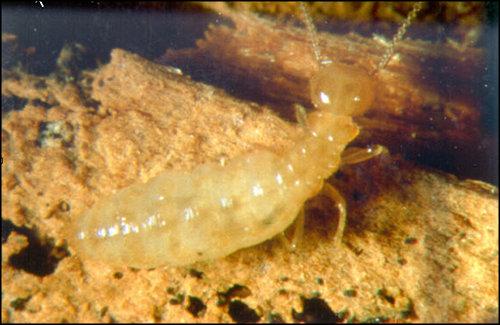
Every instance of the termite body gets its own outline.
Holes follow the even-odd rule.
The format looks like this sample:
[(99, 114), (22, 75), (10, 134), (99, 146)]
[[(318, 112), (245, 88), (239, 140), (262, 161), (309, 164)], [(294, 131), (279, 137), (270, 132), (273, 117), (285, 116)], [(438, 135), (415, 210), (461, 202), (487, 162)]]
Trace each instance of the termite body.
[[(306, 200), (317, 195), (324, 187), (324, 180), (337, 171), (342, 162), (344, 149), (359, 134), (359, 128), (351, 117), (363, 114), (372, 104), (375, 93), (375, 84), (373, 75), (362, 69), (336, 62), (318, 65), (318, 70), (310, 81), (311, 99), (316, 109), (304, 118), (306, 122), (298, 133), (294, 146), (284, 153), (261, 149), (233, 158), (223, 165), (214, 162), (201, 165), (190, 171), (167, 170), (145, 183), (139, 183), (119, 190), (114, 194), (96, 204), (73, 222), (70, 228), (70, 243), (81, 257), (101, 260), (113, 265), (124, 265), (140, 268), (151, 268), (166, 265), (185, 265), (226, 256), (240, 249), (258, 244), (279, 234), (292, 224), (301, 211)], [(331, 185), (327, 191), (337, 202), (340, 213), (336, 239), (341, 238), (346, 220), (345, 203), (341, 195)], [(351, 155), (346, 160), (352, 162), (360, 161), (377, 154), (368, 150)]]
[[(312, 80), (311, 88), (320, 92), (324, 103), (329, 97), (330, 103), (307, 115), (307, 128), (303, 128), (295, 146), (285, 153), (277, 153), (266, 150), (259, 150), (232, 159), (223, 165), (216, 163), (203, 164), (188, 172), (167, 170), (145, 183), (136, 184), (118, 191), (106, 199), (99, 202), (73, 222), (73, 246), (81, 256), (106, 261), (110, 263), (141, 268), (149, 268), (165, 265), (184, 265), (225, 256), (239, 249), (260, 243), (284, 231), (295, 219), (306, 200), (314, 196), (322, 189), (324, 180), (338, 169), (344, 147), (358, 135), (359, 129), (350, 116), (333, 111), (330, 106), (344, 107), (347, 114), (363, 112), (370, 104), (373, 97), (373, 85), (369, 76), (362, 71), (356, 72), (350, 67), (339, 64), (328, 66), (319, 77)], [(331, 70), (335, 70), (335, 86), (327, 90), (323, 84), (332, 85), (324, 78), (332, 78)]]

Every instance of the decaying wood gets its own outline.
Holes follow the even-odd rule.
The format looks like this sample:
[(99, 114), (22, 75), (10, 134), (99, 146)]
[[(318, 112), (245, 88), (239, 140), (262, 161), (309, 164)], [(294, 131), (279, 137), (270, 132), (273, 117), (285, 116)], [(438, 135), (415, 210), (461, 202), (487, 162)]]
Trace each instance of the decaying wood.
[[(2, 247), (2, 322), (9, 322), (175, 322), (287, 321), (324, 320), (447, 322), (495, 321), (498, 310), (498, 198), (487, 186), (458, 181), (455, 177), (419, 168), (394, 156), (385, 155), (358, 165), (346, 167), (330, 180), (348, 198), (349, 220), (342, 248), (335, 247), (333, 238), (337, 218), (331, 202), (319, 196), (308, 204), (305, 238), (300, 249), (294, 253), (274, 240), (238, 252), (222, 259), (185, 268), (164, 267), (152, 270), (114, 269), (97, 262), (79, 260), (78, 256), (59, 257), (54, 270), (41, 276), (21, 263), (12, 263), (27, 249), (36, 252), (35, 237), (49, 247), (66, 250), (62, 229), (89, 205), (118, 188), (153, 177), (166, 168), (190, 168), (203, 162), (231, 157), (263, 146), (279, 152), (293, 145), (294, 125), (279, 118), (268, 108), (235, 99), (212, 86), (200, 84), (131, 53), (117, 49), (111, 53), (111, 62), (89, 73), (86, 84), (63, 84), (43, 76), (45, 86), (40, 89), (33, 76), (24, 75), (2, 81), (2, 93), (29, 99), (24, 109), (5, 114), (2, 123), (2, 216), (17, 226)], [(195, 298), (202, 302), (202, 309), (193, 308)], [(51, 103), (41, 103), (42, 98), (52, 98)], [(313, 311), (322, 305), (321, 314)]]
[[(372, 110), (357, 120), (364, 128), (356, 143), (363, 145), (370, 143), (380, 143), (385, 145), (393, 152), (403, 153), (411, 157), (430, 156), (457, 162), (474, 159), (481, 139), (480, 120), (480, 104), (482, 99), (481, 80), (485, 65), (485, 53), (483, 49), (470, 47), (460, 48), (450, 43), (440, 44), (419, 40), (405, 39), (396, 46), (396, 55), (386, 68), (376, 74), (378, 86), (376, 98)], [(309, 37), (304, 29), (262, 18), (250, 13), (235, 12), (219, 5), (215, 10), (230, 21), (230, 26), (223, 24), (209, 27), (204, 39), (198, 39), (196, 48), (181, 50), (168, 50), (159, 61), (181, 67), (195, 76), (202, 67), (204, 76), (227, 89), (233, 90), (238, 95), (260, 102), (270, 103), (285, 116), (293, 117), (293, 103), (298, 103), (311, 108), (308, 81), (318, 68), (314, 58)], [(345, 35), (326, 33), (319, 33), (320, 46), (325, 57), (373, 71), (382, 58), (387, 45), (381, 38), (365, 37), (352, 33)]]

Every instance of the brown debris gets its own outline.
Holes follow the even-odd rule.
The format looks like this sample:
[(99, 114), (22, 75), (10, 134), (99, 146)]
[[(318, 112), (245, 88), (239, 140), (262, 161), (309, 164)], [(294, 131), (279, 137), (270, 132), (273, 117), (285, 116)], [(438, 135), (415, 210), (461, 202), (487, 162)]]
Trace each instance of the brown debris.
[[(6, 113), (2, 122), (2, 217), (15, 225), (2, 247), (2, 322), (229, 322), (250, 320), (263, 322), (277, 319), (288, 321), (335, 319), (366, 321), (378, 320), (428, 322), (494, 321), (498, 311), (498, 199), (495, 188), (459, 181), (452, 176), (422, 169), (396, 157), (385, 155), (358, 165), (346, 167), (329, 180), (345, 195), (349, 205), (349, 222), (342, 248), (335, 248), (333, 239), (337, 218), (331, 203), (322, 197), (311, 200), (306, 219), (305, 239), (299, 251), (293, 252), (274, 240), (240, 251), (225, 258), (184, 268), (163, 267), (151, 270), (115, 269), (103, 264), (60, 254), (53, 273), (41, 276), (28, 272), (22, 265), (15, 267), (8, 261), (32, 244), (23, 233), (29, 232), (57, 250), (66, 250), (64, 227), (87, 207), (116, 189), (151, 178), (166, 168), (187, 169), (204, 162), (233, 157), (262, 146), (279, 151), (293, 146), (294, 125), (279, 118), (268, 108), (236, 99), (212, 86), (197, 83), (126, 51), (116, 49), (111, 54), (111, 62), (96, 71), (88, 72), (86, 85), (60, 83), (49, 77), (41, 78), (47, 86), (41, 89), (36, 87), (39, 77), (23, 75), (2, 81), (2, 95), (18, 96), (29, 100), (23, 109)], [(344, 294), (347, 290), (355, 290), (356, 295)], [(39, 101), (46, 101), (50, 108), (45, 108)]]
[[(368, 2), (345, 2), (332, 1), (328, 2), (310, 2), (308, 5), (312, 16), (322, 20), (328, 19), (329, 24), (339, 23), (339, 21), (346, 21), (362, 23), (368, 21), (389, 21), (398, 23), (404, 20), (415, 4), (415, 1), (382, 2), (372, 1)], [(435, 21), (447, 23), (459, 23), (460, 25), (471, 26), (480, 24), (484, 19), (484, 3), (471, 1), (469, 2), (428, 2), (424, 3), (424, 10), (419, 14), (417, 19), (421, 21)], [(249, 11), (269, 14), (277, 17), (288, 16), (299, 16), (302, 14), (298, 2), (282, 2), (276, 1), (270, 2), (250, 1), (252, 2), (235, 1), (224, 3), (235, 11)], [(205, 2), (203, 7), (210, 8), (216, 7), (212, 2)]]

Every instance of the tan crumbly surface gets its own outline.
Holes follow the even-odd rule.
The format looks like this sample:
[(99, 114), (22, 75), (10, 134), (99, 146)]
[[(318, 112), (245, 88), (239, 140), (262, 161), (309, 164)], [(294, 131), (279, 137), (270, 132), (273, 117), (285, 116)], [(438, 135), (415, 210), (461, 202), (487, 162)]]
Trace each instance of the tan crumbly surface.
[(139, 180), (144, 181), (166, 168), (187, 169), (204, 162), (227, 158), (264, 146), (283, 151), (291, 145), (295, 127), (265, 107), (235, 99), (214, 87), (197, 83), (126, 51), (115, 49), (111, 55), (111, 62), (94, 71), (87, 72), (83, 83), (63, 83), (51, 77), (37, 77), (20, 73), (2, 82), (2, 95), (29, 99), (23, 109), (5, 114), (2, 120), (2, 218), (16, 225), (2, 246), (2, 322), (194, 322), (350, 320), (366, 321), (435, 322), (495, 321), (498, 313), (498, 197), (494, 188), (482, 183), (458, 180), (452, 176), (419, 168), (394, 156), (385, 155), (358, 165), (345, 167), (330, 180), (347, 198), (349, 209), (349, 221), (342, 248), (334, 247), (333, 235), (336, 228), (336, 213), (329, 199), (319, 197), (308, 204), (304, 239), (300, 248), (293, 252), (276, 239), (244, 250), (222, 259), (185, 268), (164, 267), (151, 270), (138, 270), (125, 267), (114, 269), (98, 261), (80, 260), (65, 243), (64, 226), (99, 198)]

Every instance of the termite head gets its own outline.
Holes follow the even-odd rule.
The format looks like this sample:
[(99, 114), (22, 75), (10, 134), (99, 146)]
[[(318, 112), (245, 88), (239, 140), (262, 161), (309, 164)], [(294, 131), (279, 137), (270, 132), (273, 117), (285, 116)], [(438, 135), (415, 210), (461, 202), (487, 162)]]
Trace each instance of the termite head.
[(339, 63), (333, 63), (326, 65), (322, 65), (310, 81), (311, 100), (315, 107), (321, 110), (327, 110), (337, 115), (354, 116), (361, 115), (369, 109), (373, 101), (375, 92), (375, 84), (372, 77), (365, 71), (356, 67)]

